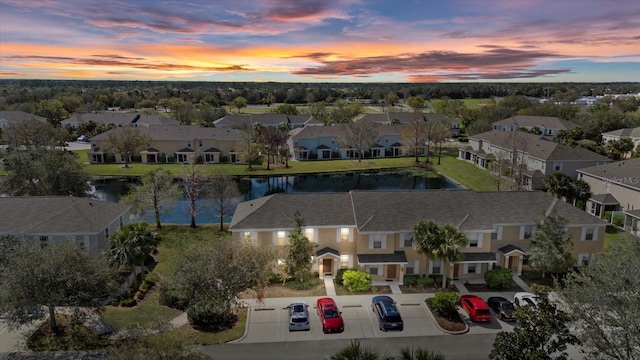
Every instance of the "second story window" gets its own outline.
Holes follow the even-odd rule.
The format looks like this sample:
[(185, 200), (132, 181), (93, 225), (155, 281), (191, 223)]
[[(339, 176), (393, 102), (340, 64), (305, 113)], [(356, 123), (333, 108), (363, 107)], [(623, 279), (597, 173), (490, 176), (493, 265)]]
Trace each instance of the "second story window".
[(524, 239), (530, 239), (532, 238), (535, 231), (535, 226), (533, 225), (527, 225), (523, 226), (523, 233), (521, 238)]
[(584, 240), (590, 241), (595, 239), (595, 231), (594, 227), (586, 227), (584, 231)]
[(284, 231), (278, 231), (277, 234), (277, 245), (285, 245), (286, 243), (286, 232)]
[(349, 241), (350, 233), (349, 228), (341, 228), (340, 231), (340, 240), (344, 242), (345, 241)]

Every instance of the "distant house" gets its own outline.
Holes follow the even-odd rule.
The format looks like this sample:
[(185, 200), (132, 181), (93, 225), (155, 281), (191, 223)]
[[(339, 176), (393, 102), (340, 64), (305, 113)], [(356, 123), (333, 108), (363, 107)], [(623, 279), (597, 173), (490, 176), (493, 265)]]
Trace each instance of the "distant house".
[(83, 123), (93, 122), (98, 125), (106, 126), (108, 125), (142, 127), (154, 125), (180, 125), (179, 121), (159, 115), (141, 114), (133, 112), (103, 112), (101, 113), (88, 113), (77, 115), (61, 121), (61, 126), (67, 128), (76, 129)]
[(216, 127), (227, 127), (239, 129), (246, 126), (250, 125), (254, 126), (258, 124), (264, 127), (270, 127), (279, 128), (284, 126), (288, 126), (291, 129), (309, 126), (321, 126), (325, 124), (308, 115), (267, 114), (250, 114), (246, 115), (228, 115), (213, 122)]
[[(297, 128), (290, 131), (289, 147), (292, 151), (292, 156), (298, 160), (320, 159), (343, 158), (356, 158), (360, 155), (355, 150), (345, 146), (342, 141), (344, 134), (344, 124), (338, 124), (331, 126), (309, 126), (301, 128)], [(405, 126), (403, 125), (384, 125), (375, 123), (370, 126), (379, 134), (375, 144), (368, 149), (369, 156), (374, 158), (392, 156), (401, 156), (405, 155), (404, 147), (401, 143), (401, 133)]]
[(370, 122), (369, 123), (388, 125), (394, 125), (398, 124), (402, 125), (406, 125), (417, 120), (425, 122), (436, 120), (443, 119), (451, 124), (451, 137), (458, 137), (460, 133), (460, 126), (459, 121), (442, 114), (414, 112), (386, 112), (388, 113), (376, 114), (366, 114), (356, 121)]
[(537, 128), (543, 136), (553, 137), (561, 130), (569, 130), (577, 126), (577, 125), (565, 120), (555, 117), (531, 116), (518, 115), (500, 121), (494, 122), (491, 129), (505, 131), (519, 131), (521, 128), (530, 131)]
[[(538, 222), (553, 211), (568, 220), (567, 228), (572, 242), (571, 252), (578, 266), (590, 265), (603, 246), (606, 222), (592, 216), (543, 192), (487, 192), (435, 190), (353, 191), (346, 193), (277, 194), (240, 203), (235, 212), (229, 228), (235, 239), (250, 239), (256, 246), (283, 248), (289, 243), (289, 235), (295, 228), (295, 213), (300, 214), (304, 221), (303, 233), (315, 246), (312, 261), (312, 271), (317, 272), (319, 277), (336, 276), (340, 269), (355, 268), (370, 274), (373, 281), (381, 283), (395, 282), (403, 285), (405, 275), (427, 275), (438, 276), (446, 273), (448, 279), (482, 279), (485, 273), (496, 266), (502, 266), (520, 275)], [(412, 232), (415, 225), (426, 218), (440, 225), (451, 224), (464, 233), (470, 242), (461, 248), (462, 258), (450, 264), (418, 253)]]
[(639, 233), (640, 223), (640, 158), (625, 160), (586, 168), (578, 169), (578, 178), (588, 183), (590, 187), (592, 195), (586, 205), (586, 211), (602, 219), (607, 211), (623, 211), (625, 215), (625, 229), (632, 232)]
[[(635, 128), (625, 128), (611, 131), (607, 132), (601, 134), (602, 138), (602, 142), (605, 144), (611, 141), (618, 141), (623, 138), (627, 138), (631, 139), (634, 145), (634, 150), (639, 149), (640, 143), (640, 126)], [(626, 154), (628, 156), (632, 154)]]
[[(156, 126), (152, 125), (138, 128), (141, 134), (149, 136), (151, 140), (150, 146), (139, 153), (141, 163), (187, 163), (198, 157), (205, 163), (218, 163), (222, 162), (235, 163), (242, 162), (237, 146), (241, 138), (241, 131), (236, 129), (215, 127), (211, 128), (189, 125)], [(91, 149), (88, 154), (89, 162), (94, 164), (107, 162), (108, 156), (115, 156), (115, 162), (124, 162), (120, 154), (110, 154), (102, 148), (110, 134), (120, 132), (123, 128), (115, 128), (91, 138)]]
[(521, 187), (532, 190), (545, 189), (544, 178), (556, 172), (561, 172), (576, 180), (577, 176), (577, 169), (612, 162), (609, 158), (583, 148), (564, 145), (552, 141), (539, 135), (523, 132), (509, 132), (496, 130), (470, 136), (468, 146), (459, 149), (459, 158), (475, 164), (479, 167), (502, 173), (506, 170), (516, 173), (521, 176)]
[(73, 241), (88, 252), (97, 255), (104, 251), (109, 249), (108, 238), (130, 222), (130, 206), (96, 200), (64, 196), (34, 196), (30, 197), (0, 197), (0, 235), (9, 235), (14, 236), (21, 240), (30, 242), (37, 246), (43, 246), (62, 241)]
[(22, 123), (30, 119), (35, 119), (42, 122), (47, 122), (46, 118), (29, 113), (21, 111), (0, 111), (0, 128), (4, 128), (14, 126), (18, 124)]

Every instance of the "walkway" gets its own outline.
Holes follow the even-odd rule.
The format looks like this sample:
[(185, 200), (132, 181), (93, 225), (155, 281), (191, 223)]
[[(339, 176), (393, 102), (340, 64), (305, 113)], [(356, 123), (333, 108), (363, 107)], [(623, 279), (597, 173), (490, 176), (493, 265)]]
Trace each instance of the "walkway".
[(330, 297), (333, 296), (337, 296), (336, 292), (335, 287), (333, 276), (329, 275), (325, 275), (324, 278), (324, 283), (325, 287), (326, 295)]
[(513, 281), (525, 292), (532, 292), (531, 288), (515, 273), (513, 273)]

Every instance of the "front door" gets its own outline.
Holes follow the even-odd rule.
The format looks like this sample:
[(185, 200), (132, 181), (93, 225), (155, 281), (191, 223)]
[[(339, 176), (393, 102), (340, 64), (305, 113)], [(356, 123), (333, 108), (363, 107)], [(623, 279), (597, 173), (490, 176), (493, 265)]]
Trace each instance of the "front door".
[(323, 259), (323, 274), (332, 274), (332, 259)]
[(508, 268), (512, 271), (517, 271), (518, 263), (518, 257), (514, 256), (510, 256), (509, 259), (509, 264)]
[(458, 278), (458, 274), (459, 270), (458, 264), (454, 264), (453, 267), (453, 278), (456, 279)]
[(387, 265), (387, 279), (396, 279), (397, 265)]

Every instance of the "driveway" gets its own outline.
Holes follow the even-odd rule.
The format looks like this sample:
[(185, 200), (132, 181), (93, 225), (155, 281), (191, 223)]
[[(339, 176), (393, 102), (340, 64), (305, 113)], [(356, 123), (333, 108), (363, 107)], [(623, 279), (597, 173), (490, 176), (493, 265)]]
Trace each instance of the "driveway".
[[(425, 303), (425, 299), (434, 294), (400, 294), (392, 296), (398, 305), (399, 310), (404, 322), (404, 330), (400, 332), (394, 331), (384, 332), (379, 330), (377, 320), (370, 306), (372, 295), (360, 295), (338, 296), (333, 297), (342, 313), (345, 324), (345, 332), (337, 334), (323, 334), (319, 318), (316, 313), (315, 304), (317, 297), (295, 299), (305, 301), (309, 306), (311, 330), (307, 331), (288, 332), (288, 313), (285, 308), (292, 299), (284, 298), (272, 298), (266, 299), (264, 304), (249, 303), (249, 309), (245, 336), (235, 343), (253, 343), (353, 339), (384, 338), (445, 335), (436, 325)], [(462, 311), (463, 316), (469, 325), (471, 334), (493, 334), (504, 330), (508, 331), (513, 329), (513, 324), (507, 323), (494, 319), (489, 324), (478, 324), (468, 321), (468, 316)]]

